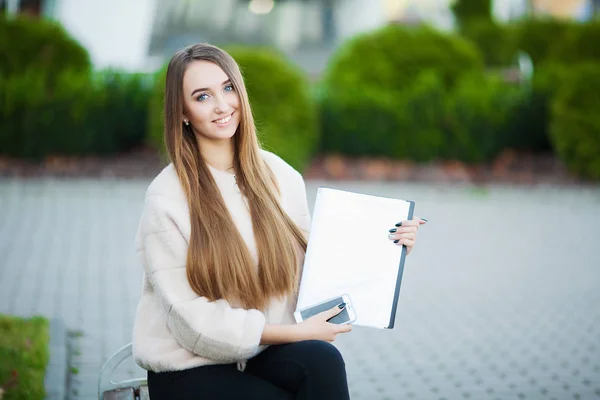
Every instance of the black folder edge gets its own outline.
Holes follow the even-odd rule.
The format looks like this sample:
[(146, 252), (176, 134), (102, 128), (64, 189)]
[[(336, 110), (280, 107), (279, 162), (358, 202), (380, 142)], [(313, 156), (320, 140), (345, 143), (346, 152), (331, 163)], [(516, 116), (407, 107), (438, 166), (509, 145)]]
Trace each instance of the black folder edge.
[[(406, 246), (402, 246), (401, 258), (400, 260), (397, 279), (395, 290), (392, 308), (390, 316), (390, 321), (389, 326), (383, 329), (393, 329), (394, 327), (400, 291), (401, 284), (405, 261), (407, 251)], [(410, 220), (413, 218), (415, 203), (414, 201), (407, 201), (410, 203), (408, 217), (407, 219)]]

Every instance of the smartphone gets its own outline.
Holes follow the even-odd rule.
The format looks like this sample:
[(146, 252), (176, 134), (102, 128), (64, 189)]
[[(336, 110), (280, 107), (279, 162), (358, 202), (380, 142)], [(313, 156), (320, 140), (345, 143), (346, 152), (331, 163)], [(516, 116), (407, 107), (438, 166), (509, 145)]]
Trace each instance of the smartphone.
[(324, 301), (294, 312), (294, 316), (297, 323), (299, 323), (315, 315), (332, 308), (342, 303), (346, 303), (345, 308), (338, 314), (328, 320), (328, 322), (342, 325), (344, 324), (348, 324), (356, 320), (356, 314), (348, 295), (344, 294), (344, 295), (330, 299)]

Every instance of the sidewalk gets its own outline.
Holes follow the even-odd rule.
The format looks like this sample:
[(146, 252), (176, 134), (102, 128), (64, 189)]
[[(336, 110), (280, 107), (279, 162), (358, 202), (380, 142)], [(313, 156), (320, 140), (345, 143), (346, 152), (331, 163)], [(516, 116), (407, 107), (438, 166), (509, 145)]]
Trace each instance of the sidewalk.
[[(541, 187), (524, 189), (495, 186), (488, 190), (464, 186), (344, 182), (327, 186), (416, 200), (416, 215), (427, 217), (431, 222), (422, 228), (416, 250), (408, 257), (394, 331), (381, 331), (357, 328), (336, 342), (345, 357), (353, 399), (600, 399), (600, 257), (597, 234), (600, 224), (600, 189), (590, 189)], [(37, 314), (61, 317), (72, 332), (72, 367), (79, 372), (71, 374), (70, 399), (95, 399), (99, 369), (108, 356), (131, 339), (132, 322), (141, 288), (141, 267), (134, 252), (133, 241), (148, 180), (22, 180), (0, 179), (0, 312), (26, 316)], [(118, 379), (143, 374), (131, 361), (119, 373)], [(311, 206), (318, 186), (324, 182), (309, 181), (307, 187)]]

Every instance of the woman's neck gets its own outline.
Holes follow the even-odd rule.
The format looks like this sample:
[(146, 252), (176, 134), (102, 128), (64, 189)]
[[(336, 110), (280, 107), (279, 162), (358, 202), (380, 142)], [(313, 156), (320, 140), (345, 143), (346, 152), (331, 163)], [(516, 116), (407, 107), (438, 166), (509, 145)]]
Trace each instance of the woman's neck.
[(225, 140), (208, 140), (205, 138), (198, 137), (199, 148), (203, 157), (206, 162), (216, 169), (224, 171), (231, 170), (233, 166), (234, 152), (233, 138)]

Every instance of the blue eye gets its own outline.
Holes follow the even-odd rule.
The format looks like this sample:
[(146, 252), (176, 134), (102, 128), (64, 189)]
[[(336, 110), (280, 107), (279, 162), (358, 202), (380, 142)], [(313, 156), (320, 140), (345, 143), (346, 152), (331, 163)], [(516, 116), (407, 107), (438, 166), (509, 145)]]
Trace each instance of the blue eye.
[(209, 96), (206, 94), (201, 94), (201, 95), (197, 97), (198, 102), (199, 101), (203, 101), (207, 99), (206, 98)]
[(232, 85), (229, 85), (225, 86), (224, 90), (228, 92), (230, 92), (234, 90), (233, 86)]

